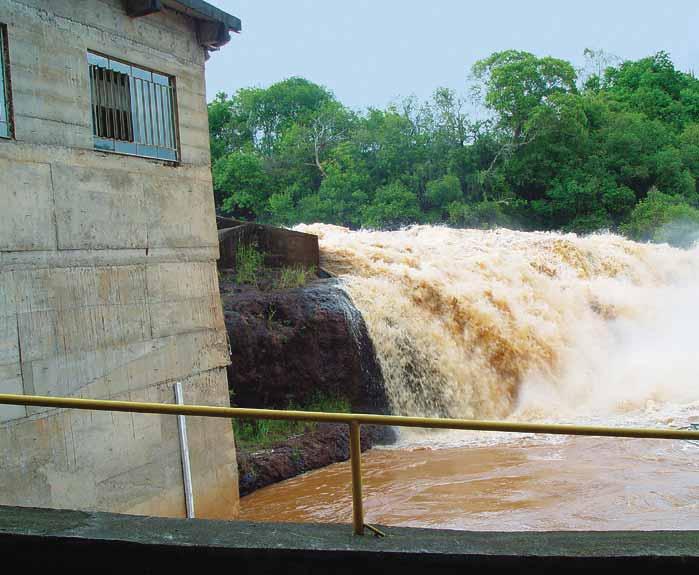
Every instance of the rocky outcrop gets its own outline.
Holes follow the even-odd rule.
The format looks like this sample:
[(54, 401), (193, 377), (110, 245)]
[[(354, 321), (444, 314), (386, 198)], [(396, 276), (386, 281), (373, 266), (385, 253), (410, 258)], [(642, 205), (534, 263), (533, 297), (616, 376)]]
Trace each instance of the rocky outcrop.
[[(240, 497), (263, 487), (330, 464), (348, 460), (349, 456), (349, 433), (347, 424), (319, 424), (315, 430), (290, 439), (273, 448), (254, 452), (240, 451), (238, 455), (239, 485)], [(367, 425), (361, 427), (361, 450), (365, 451), (376, 444), (386, 442), (385, 428)]]
[(303, 404), (317, 394), (347, 399), (353, 411), (385, 413), (388, 409), (381, 370), (361, 315), (335, 279), (315, 281), (304, 287), (289, 290), (261, 291), (251, 287), (222, 283), (222, 297), (226, 324), (230, 339), (232, 363), (228, 373), (233, 402), (239, 407), (262, 407), (287, 408), (291, 403)]
[[(338, 282), (333, 279), (317, 280), (303, 287), (294, 289), (260, 289), (227, 281), (225, 274), (220, 281), (225, 320), (230, 340), (232, 362), (228, 372), (232, 403), (240, 407), (279, 408), (303, 406), (320, 396), (345, 400), (354, 412), (389, 413), (389, 404), (385, 392), (381, 369), (362, 317)], [(349, 458), (348, 429), (346, 425), (320, 424), (308, 432), (285, 440), (265, 449), (238, 448), (238, 463), (240, 494), (245, 495), (261, 487)], [(362, 450), (378, 443), (389, 443), (395, 439), (393, 430), (384, 427), (362, 426)]]

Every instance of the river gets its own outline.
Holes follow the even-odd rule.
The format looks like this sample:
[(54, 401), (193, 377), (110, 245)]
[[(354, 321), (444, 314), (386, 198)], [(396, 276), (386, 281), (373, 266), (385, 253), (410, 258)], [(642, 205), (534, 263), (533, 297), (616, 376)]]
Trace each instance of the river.
[[(320, 235), (323, 265), (339, 276), (365, 319), (380, 363), (394, 414), (547, 422), (680, 428), (699, 421), (699, 373), (695, 336), (699, 319), (699, 251), (635, 243), (607, 233), (585, 237), (553, 233), (465, 230), (420, 225), (396, 232), (353, 231), (316, 224), (302, 229)], [(373, 450), (363, 455), (367, 522), (389, 525), (488, 530), (625, 529), (699, 529), (699, 446), (685, 441), (629, 440), (606, 438), (577, 438), (458, 432), (425, 432), (405, 430), (393, 447)], [(261, 490), (241, 500), (242, 518), (255, 520), (348, 522), (352, 519), (348, 464), (337, 464)]]

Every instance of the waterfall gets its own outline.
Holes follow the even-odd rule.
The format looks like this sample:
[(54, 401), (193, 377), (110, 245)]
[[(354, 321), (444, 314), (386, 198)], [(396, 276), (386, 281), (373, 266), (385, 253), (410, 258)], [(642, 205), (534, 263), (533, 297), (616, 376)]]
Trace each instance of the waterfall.
[(461, 230), (435, 226), (415, 226), (399, 231), (353, 231), (335, 226), (316, 224), (297, 227), (302, 231), (319, 235), (323, 267), (337, 275), (362, 314), (378, 356), (392, 410), (395, 414), (471, 418), (559, 418), (570, 415), (623, 413), (661, 403), (685, 404), (699, 400), (699, 371), (695, 333), (699, 322), (699, 249), (682, 250), (663, 245), (639, 244), (609, 233), (580, 237), (570, 234), (502, 230)]

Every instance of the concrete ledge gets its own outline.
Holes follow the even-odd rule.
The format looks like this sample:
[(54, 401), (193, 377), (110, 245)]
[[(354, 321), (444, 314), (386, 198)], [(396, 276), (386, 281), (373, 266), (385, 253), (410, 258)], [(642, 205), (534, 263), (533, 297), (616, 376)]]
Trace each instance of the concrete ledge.
[[(220, 252), (219, 269), (235, 269), (237, 245), (253, 245), (266, 254), (267, 265), (279, 266), (288, 265), (318, 268), (320, 264), (318, 237), (315, 235), (263, 224), (239, 222), (218, 216), (217, 221)], [(224, 228), (219, 227), (230, 223), (231, 227)]]
[(385, 528), (387, 538), (352, 537), (350, 525), (271, 524), (154, 518), (112, 514), (0, 506), (0, 554), (17, 559), (24, 568), (65, 568), (124, 573), (193, 569), (200, 573), (210, 567), (221, 567), (236, 573), (252, 571), (259, 573), (382, 573), (397, 570), (454, 573), (470, 568), (515, 568), (519, 570), (610, 567), (657, 568), (696, 567), (699, 563), (699, 531), (618, 532), (468, 532), (403, 528)]

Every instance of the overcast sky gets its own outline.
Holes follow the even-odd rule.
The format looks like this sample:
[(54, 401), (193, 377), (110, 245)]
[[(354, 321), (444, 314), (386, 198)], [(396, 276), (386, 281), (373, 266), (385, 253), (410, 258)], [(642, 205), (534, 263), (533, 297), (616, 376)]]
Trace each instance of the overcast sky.
[(670, 53), (678, 69), (699, 71), (699, 0), (476, 0), (208, 0), (214, 5), (241, 18), (244, 30), (219, 52), (213, 54), (207, 65), (207, 94), (210, 101), (219, 90), (231, 94), (241, 87), (265, 86), (291, 76), (301, 76), (330, 88), (343, 103), (355, 109), (371, 106), (384, 106), (399, 97), (413, 95), (426, 100), (438, 86), (448, 86), (464, 94), (469, 69), (475, 61), (495, 51), (512, 48), (570, 60), (577, 66), (583, 63), (584, 48), (600, 49), (626, 59), (636, 59), (663, 50)]

